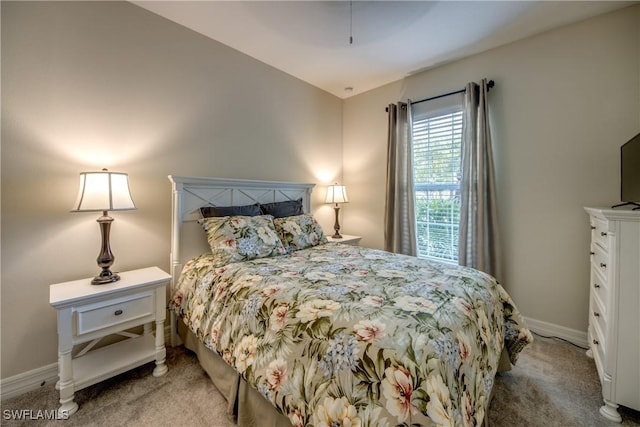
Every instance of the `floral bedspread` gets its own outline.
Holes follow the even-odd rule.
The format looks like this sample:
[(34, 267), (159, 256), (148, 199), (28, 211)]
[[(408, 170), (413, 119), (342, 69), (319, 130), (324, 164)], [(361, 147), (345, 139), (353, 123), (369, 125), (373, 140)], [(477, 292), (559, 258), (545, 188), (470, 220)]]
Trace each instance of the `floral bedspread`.
[(235, 263), (216, 268), (210, 267), (212, 255), (204, 254), (188, 262), (184, 268), (171, 303), (187, 325), (205, 345), (215, 351), (296, 426), (468, 426), (481, 425), (503, 345), (514, 364), (519, 352), (532, 338), (513, 302), (502, 287), (492, 277), (475, 270), (345, 244), (324, 244), (285, 255)]

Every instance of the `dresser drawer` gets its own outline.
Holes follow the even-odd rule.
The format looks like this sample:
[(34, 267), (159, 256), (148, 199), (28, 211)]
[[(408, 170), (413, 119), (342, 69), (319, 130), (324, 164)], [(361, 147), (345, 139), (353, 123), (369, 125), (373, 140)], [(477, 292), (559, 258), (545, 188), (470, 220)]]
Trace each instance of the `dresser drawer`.
[(600, 246), (607, 251), (609, 250), (608, 225), (606, 221), (601, 220), (597, 218), (592, 217), (590, 223), (591, 221), (591, 232), (592, 242)]
[(598, 272), (601, 277), (601, 281), (607, 282), (601, 284), (609, 288), (609, 276), (608, 272), (611, 267), (609, 254), (602, 248), (598, 245), (592, 244), (592, 248), (591, 250), (593, 254), (591, 258), (592, 262), (592, 269)]
[(608, 282), (601, 272), (602, 268), (599, 267), (592, 263), (591, 270), (590, 291), (591, 295), (596, 295), (601, 302), (603, 307), (607, 312), (609, 309), (609, 302), (610, 287)]
[(135, 320), (154, 316), (154, 292), (144, 292), (111, 300), (78, 307), (76, 310), (76, 337), (92, 332)]
[(596, 365), (600, 381), (602, 382), (604, 375), (604, 348), (601, 340), (598, 336), (596, 332), (594, 327), (590, 325), (588, 335), (590, 348)]
[(600, 332), (595, 324), (591, 328), (592, 335), (591, 346), (593, 353), (597, 355), (601, 365), (604, 369), (604, 356), (606, 347), (606, 343), (605, 339), (601, 336)]
[[(606, 342), (608, 330), (608, 321), (609, 323), (608, 314), (606, 308), (602, 306), (600, 301), (598, 297), (593, 293), (591, 294), (590, 309), (590, 323), (595, 326), (601, 340)], [(603, 343), (604, 348), (604, 342)]]

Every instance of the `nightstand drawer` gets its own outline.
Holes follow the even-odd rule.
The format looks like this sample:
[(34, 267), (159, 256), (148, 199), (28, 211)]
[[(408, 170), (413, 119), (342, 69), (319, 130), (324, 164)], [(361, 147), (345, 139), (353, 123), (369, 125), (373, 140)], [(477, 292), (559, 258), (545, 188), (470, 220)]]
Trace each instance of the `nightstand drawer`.
[(154, 316), (154, 292), (144, 292), (98, 303), (83, 306), (76, 308), (76, 337), (85, 334), (135, 320)]

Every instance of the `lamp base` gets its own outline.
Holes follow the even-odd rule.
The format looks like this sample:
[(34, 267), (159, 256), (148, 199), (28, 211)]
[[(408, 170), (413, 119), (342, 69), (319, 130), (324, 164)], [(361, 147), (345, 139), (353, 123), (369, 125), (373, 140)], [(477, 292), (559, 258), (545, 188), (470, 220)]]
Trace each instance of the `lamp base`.
[(92, 285), (99, 285), (111, 283), (118, 281), (121, 278), (116, 274), (110, 271), (110, 268), (114, 261), (114, 257), (111, 251), (109, 241), (110, 226), (114, 219), (107, 215), (107, 211), (104, 211), (102, 216), (96, 219), (100, 226), (102, 241), (101, 251), (97, 259), (97, 265), (103, 269), (92, 281)]
[(91, 282), (92, 285), (101, 285), (115, 282), (119, 280), (120, 280), (120, 278), (118, 274), (114, 273), (109, 270), (105, 270), (107, 271), (102, 271), (99, 275), (94, 277), (94, 278)]
[(339, 239), (343, 237), (339, 232), (340, 228), (339, 220), (339, 212), (340, 208), (336, 202), (336, 206), (334, 207), (335, 215), (335, 219), (334, 228), (335, 232), (333, 236), (331, 237), (334, 238)]

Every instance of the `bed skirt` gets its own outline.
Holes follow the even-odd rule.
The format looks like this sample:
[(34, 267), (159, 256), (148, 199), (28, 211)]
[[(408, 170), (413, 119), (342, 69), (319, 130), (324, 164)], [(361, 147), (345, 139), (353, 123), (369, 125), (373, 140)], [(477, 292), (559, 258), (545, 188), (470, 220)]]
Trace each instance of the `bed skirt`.
[(196, 354), (201, 365), (213, 383), (227, 401), (227, 413), (234, 417), (239, 427), (292, 427), (291, 422), (287, 417), (277, 412), (273, 406), (256, 390), (247, 384), (234, 369), (227, 364), (219, 355), (206, 347), (180, 320), (178, 324), (179, 335), (186, 348), (192, 351)]
[[(197, 356), (200, 364), (208, 375), (215, 386), (227, 401), (227, 413), (235, 418), (238, 427), (292, 427), (291, 422), (287, 417), (277, 412), (273, 406), (256, 390), (247, 384), (234, 369), (227, 364), (218, 354), (208, 348), (186, 327), (182, 321), (178, 321), (178, 329), (179, 335), (186, 348), (194, 352)], [(506, 350), (503, 348), (498, 368), (499, 372), (509, 371), (512, 367)], [(488, 409), (493, 396), (493, 389), (485, 409), (484, 427), (488, 427)]]

